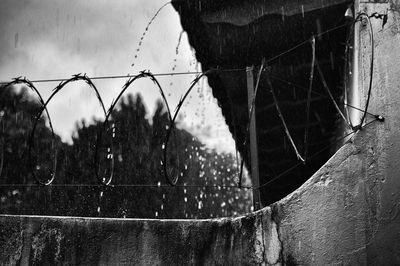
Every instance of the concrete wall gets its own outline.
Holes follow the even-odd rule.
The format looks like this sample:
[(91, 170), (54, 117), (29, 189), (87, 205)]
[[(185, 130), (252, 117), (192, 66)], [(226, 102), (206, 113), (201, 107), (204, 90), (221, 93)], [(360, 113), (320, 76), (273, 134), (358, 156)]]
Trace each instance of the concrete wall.
[(233, 219), (185, 221), (169, 220), (108, 219), (62, 217), (46, 217), (0, 216), (0, 247), (0, 265), (31, 265), (137, 265), (257, 265), (263, 261), (263, 251), (262, 234), (266, 234), (270, 260), (276, 260), (279, 256), (279, 244), (271, 239), (277, 240), (277, 227), (269, 220), (270, 214), (268, 210), (242, 218)]
[[(400, 1), (393, 0), (388, 3), (361, 3), (359, 8), (369, 14), (376, 12), (388, 14), (388, 22), (382, 29), (382, 20), (372, 19), (375, 43), (374, 79), (369, 112), (385, 116), (385, 122), (375, 122), (358, 132), (351, 142), (342, 147), (329, 162), (299, 189), (284, 199), (262, 210), (243, 217), (208, 220), (180, 220), (97, 219), (65, 217), (50, 217), (0, 216), (0, 264), (39, 265), (75, 264), (126, 265), (273, 265), (400, 265), (400, 140)], [(360, 67), (365, 73), (360, 72), (360, 88), (363, 95), (367, 93), (369, 68), (367, 64), (370, 53), (367, 26), (361, 26)]]
[[(382, 27), (382, 20), (372, 18), (374, 37), (374, 49), (375, 53), (373, 83), (369, 112), (385, 116), (385, 123), (374, 122), (357, 134), (351, 143), (347, 144), (299, 190), (273, 206), (279, 228), (280, 238), (283, 244), (283, 252), (286, 262), (292, 261), (296, 264), (307, 265), (325, 265), (329, 264), (352, 265), (400, 265), (400, 105), (400, 1), (389, 1), (389, 3), (359, 3), (359, 10), (368, 14), (376, 12), (389, 15), (387, 24)], [(369, 61), (371, 54), (370, 40), (368, 36), (368, 23), (360, 23), (359, 46), (359, 86), (363, 107), (368, 92), (369, 74)], [(373, 119), (370, 115), (367, 122)]]

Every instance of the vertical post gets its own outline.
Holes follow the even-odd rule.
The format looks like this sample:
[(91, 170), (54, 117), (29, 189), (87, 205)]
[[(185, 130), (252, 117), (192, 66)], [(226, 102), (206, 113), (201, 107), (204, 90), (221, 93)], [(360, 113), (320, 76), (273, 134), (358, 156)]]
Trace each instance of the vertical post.
[[(254, 105), (253, 113), (250, 119), (249, 135), (250, 145), (251, 172), (252, 185), (257, 189), (253, 189), (253, 206), (254, 210), (259, 210), (262, 206), (261, 207), (260, 193), (258, 188), (259, 186), (259, 175), (258, 152), (257, 144), (256, 121), (256, 109)], [(253, 72), (254, 68), (253, 66), (246, 68), (247, 81), (248, 103), (248, 112), (249, 116), (252, 106), (253, 98), (255, 97)]]
[[(354, 23), (353, 42), (352, 69), (349, 71), (352, 71), (352, 81), (350, 89), (351, 93), (350, 104), (361, 109), (363, 108), (364, 102), (362, 103), (365, 92), (363, 91), (364, 85), (364, 81), (361, 75), (358, 75), (359, 71), (364, 71), (364, 68), (358, 66), (362, 66), (362, 56), (360, 56), (360, 23)], [(350, 114), (351, 120), (353, 124), (357, 125), (361, 119), (361, 112), (350, 107)], [(354, 14), (361, 12), (360, 7), (360, 1), (354, 1)]]

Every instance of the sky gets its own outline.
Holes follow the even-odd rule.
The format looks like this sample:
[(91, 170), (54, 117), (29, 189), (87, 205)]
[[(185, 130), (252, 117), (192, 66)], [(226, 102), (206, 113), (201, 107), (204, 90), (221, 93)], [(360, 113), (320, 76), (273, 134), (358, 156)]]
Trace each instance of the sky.
[[(196, 62), (195, 53), (190, 47), (186, 33), (182, 32), (179, 16), (170, 4), (164, 7), (146, 31), (146, 26), (158, 9), (165, 4), (166, 0), (122, 0), (116, 1), (94, 0), (0, 0), (0, 81), (8, 81), (15, 77), (23, 76), (31, 80), (61, 78), (68, 78), (77, 73), (86, 73), (89, 77), (102, 76), (136, 74), (142, 70), (149, 70), (153, 73), (183, 72), (201, 70), (201, 65)], [(215, 148), (220, 151), (233, 152), (235, 148), (233, 140), (216, 101), (213, 97), (205, 77), (191, 93), (181, 112), (183, 118), (181, 126), (187, 129), (211, 148)], [(62, 136), (63, 141), (70, 141), (73, 130), (77, 121), (83, 119), (90, 121), (95, 117), (100, 119), (104, 116), (93, 91), (81, 81), (65, 87), (51, 102), (48, 107), (56, 133)], [(180, 98), (189, 87), (194, 75), (158, 77), (158, 79), (166, 93), (170, 107), (173, 111)], [(153, 113), (156, 100), (160, 98), (158, 90), (150, 80), (140, 80), (128, 89), (129, 93), (141, 93), (149, 113)], [(120, 91), (126, 79), (94, 80), (107, 108)], [(46, 101), (52, 90), (59, 83), (34, 83)], [(140, 46), (139, 42), (144, 32), (145, 36)]]

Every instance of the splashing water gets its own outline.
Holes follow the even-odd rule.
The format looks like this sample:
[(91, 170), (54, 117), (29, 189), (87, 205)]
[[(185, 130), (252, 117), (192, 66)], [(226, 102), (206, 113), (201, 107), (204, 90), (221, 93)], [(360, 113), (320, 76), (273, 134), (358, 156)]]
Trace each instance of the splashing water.
[[(172, 2), (168, 2), (166, 3), (160, 7), (151, 19), (146, 26), (145, 31), (143, 32), (137, 47), (135, 51), (136, 51), (136, 54), (134, 56), (135, 61), (138, 57), (138, 53), (139, 53), (145, 37), (147, 32), (148, 31), (150, 26), (154, 21), (159, 14), (165, 6), (169, 5)], [(131, 65), (132, 67), (135, 65), (134, 61)]]
[(100, 191), (99, 196), (97, 210), (98, 215), (100, 216), (101, 214), (101, 205), (104, 192), (102, 191)]
[(175, 51), (176, 49), (176, 55), (180, 54), (179, 53), (179, 49), (181, 42), (184, 31), (185, 32), (183, 29), (180, 33), (178, 40), (178, 41)]
[[(174, 64), (171, 70), (171, 72), (175, 72), (175, 71), (177, 67), (177, 57), (179, 54), (179, 49), (181, 42), (184, 31), (182, 30), (179, 35), (178, 40), (178, 42), (176, 46), (175, 51), (176, 56), (173, 61), (174, 61)], [(172, 86), (173, 86), (173, 82), (171, 81), (169, 85)]]

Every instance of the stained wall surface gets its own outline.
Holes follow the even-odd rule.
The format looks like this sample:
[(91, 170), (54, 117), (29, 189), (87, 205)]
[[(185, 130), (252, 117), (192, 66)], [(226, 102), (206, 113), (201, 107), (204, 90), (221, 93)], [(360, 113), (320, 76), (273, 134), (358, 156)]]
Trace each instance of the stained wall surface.
[[(373, 114), (381, 115), (385, 118), (385, 122), (373, 122), (358, 132), (351, 142), (346, 145), (299, 190), (276, 204), (280, 236), (283, 244), (283, 251), (286, 261), (292, 261), (296, 264), (307, 265), (325, 265), (329, 264), (354, 265), (400, 265), (400, 166), (398, 162), (400, 157), (400, 111), (400, 1), (390, 1), (386, 3), (359, 3), (359, 11), (370, 15), (375, 12), (388, 15), (386, 25), (383, 19), (371, 18), (374, 46), (373, 81), (368, 111)], [(370, 74), (370, 59), (372, 54), (368, 22), (364, 20), (360, 24), (357, 43), (359, 54), (359, 87), (362, 97), (361, 106), (365, 106), (369, 88)], [(372, 115), (368, 115), (366, 124), (375, 119)]]
[[(5, 265), (55, 265), (59, 264), (74, 265), (90, 264), (99, 265), (297, 265), (400, 265), (400, 156), (400, 1), (394, 0), (387, 3), (360, 3), (359, 9), (369, 14), (376, 12), (389, 15), (385, 26), (381, 19), (371, 18), (374, 36), (374, 58), (373, 83), (368, 111), (385, 117), (385, 122), (374, 121), (361, 130), (330, 159), (319, 171), (300, 188), (287, 197), (269, 207), (242, 217), (210, 220), (164, 220), (108, 219), (64, 217), (0, 216), (0, 264)], [(360, 23), (359, 47), (360, 55), (359, 88), (364, 96), (368, 94), (370, 47), (368, 23)], [(367, 122), (374, 120), (373, 116), (367, 115)]]
[[(263, 244), (261, 239), (263, 223), (273, 236), (277, 236), (277, 226), (268, 227), (271, 223), (269, 209), (243, 218), (231, 219), (186, 221), (172, 220), (106, 219), (61, 217), (0, 216), (0, 265), (7, 265), (111, 265), (247, 265), (257, 265), (263, 261)], [(279, 257), (278, 243), (270, 243), (271, 258), (275, 259)]]

